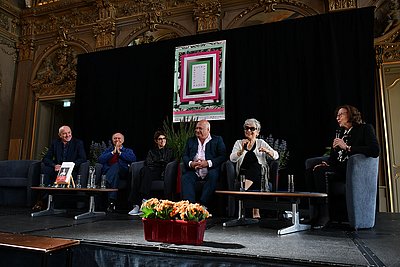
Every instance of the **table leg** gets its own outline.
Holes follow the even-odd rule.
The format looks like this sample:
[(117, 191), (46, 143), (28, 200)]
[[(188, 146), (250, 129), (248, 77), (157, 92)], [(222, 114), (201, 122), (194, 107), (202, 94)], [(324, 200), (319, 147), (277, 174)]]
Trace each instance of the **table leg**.
[(62, 209), (54, 209), (53, 195), (52, 197), (51, 193), (48, 197), (48, 202), (47, 209), (45, 210), (31, 213), (31, 217), (43, 216), (48, 215), (52, 215), (57, 214), (66, 213), (66, 210)]
[(101, 216), (105, 216), (106, 213), (104, 212), (96, 212), (95, 209), (95, 202), (94, 197), (92, 194), (90, 197), (89, 210), (88, 212), (78, 215), (77, 214), (74, 218), (75, 220), (82, 219), (91, 218)]
[(296, 203), (292, 203), (292, 221), (293, 225), (282, 229), (278, 230), (278, 234), (281, 235), (307, 230), (311, 228), (311, 226), (309, 225), (304, 224), (300, 224), (300, 221), (298, 209), (298, 200)]
[(258, 223), (260, 221), (257, 219), (245, 218), (245, 212), (242, 200), (239, 200), (239, 211), (238, 219), (236, 219), (222, 223), (224, 227), (239, 226), (254, 224)]

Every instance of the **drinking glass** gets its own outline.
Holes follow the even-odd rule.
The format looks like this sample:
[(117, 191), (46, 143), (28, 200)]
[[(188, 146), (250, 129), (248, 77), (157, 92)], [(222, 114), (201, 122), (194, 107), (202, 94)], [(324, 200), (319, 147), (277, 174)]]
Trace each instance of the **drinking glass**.
[(245, 191), (245, 184), (246, 178), (245, 180), (245, 175), (241, 175), (239, 176), (240, 178), (240, 191)]
[(38, 186), (43, 187), (45, 187), (44, 181), (45, 175), (44, 174), (40, 174), (40, 185)]
[(82, 187), (81, 184), (81, 175), (77, 175), (76, 188), (81, 188)]
[(105, 189), (106, 187), (106, 175), (102, 175), (101, 178), (101, 189)]
[(288, 175), (288, 192), (294, 192), (294, 176), (292, 175)]

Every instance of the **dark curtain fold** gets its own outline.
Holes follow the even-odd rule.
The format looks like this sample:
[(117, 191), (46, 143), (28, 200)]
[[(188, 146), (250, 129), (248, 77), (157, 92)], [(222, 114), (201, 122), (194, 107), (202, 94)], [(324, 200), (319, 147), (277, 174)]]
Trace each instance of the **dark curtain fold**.
[(76, 93), (75, 136), (83, 139), (88, 147), (91, 141), (108, 140), (113, 132), (119, 131), (124, 132), (126, 145), (133, 148), (140, 159), (144, 158), (147, 151), (152, 145), (153, 132), (162, 126), (162, 121), (167, 117), (172, 121), (173, 78), (174, 72), (174, 50), (178, 46), (226, 39), (226, 121), (211, 121), (211, 132), (223, 136), (229, 153), (235, 140), (243, 137), (242, 125), (246, 118), (256, 117), (262, 124), (261, 134), (287, 140), (291, 155), (289, 168), (291, 173), (303, 175), (306, 157), (321, 155), (325, 152), (325, 147), (330, 146), (336, 124), (333, 112), (336, 106), (348, 103), (359, 108), (367, 122), (374, 124), (374, 79), (373, 8), (363, 8), (250, 27), (204, 34), (137, 46), (80, 55), (78, 59), (78, 75)]

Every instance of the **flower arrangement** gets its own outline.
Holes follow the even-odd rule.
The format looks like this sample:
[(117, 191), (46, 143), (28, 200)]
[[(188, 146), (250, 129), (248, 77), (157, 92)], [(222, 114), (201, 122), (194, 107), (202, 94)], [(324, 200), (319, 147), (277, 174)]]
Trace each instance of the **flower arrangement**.
[(142, 203), (141, 210), (144, 213), (140, 216), (143, 218), (150, 219), (173, 220), (179, 220), (199, 222), (211, 217), (211, 215), (203, 205), (197, 204), (189, 203), (189, 201), (183, 201), (175, 202), (168, 200), (160, 200), (156, 198), (152, 198)]
[(285, 140), (281, 139), (274, 139), (271, 134), (264, 140), (271, 146), (271, 147), (279, 153), (279, 169), (283, 169), (287, 167), (289, 159), (289, 151), (287, 147), (287, 143)]

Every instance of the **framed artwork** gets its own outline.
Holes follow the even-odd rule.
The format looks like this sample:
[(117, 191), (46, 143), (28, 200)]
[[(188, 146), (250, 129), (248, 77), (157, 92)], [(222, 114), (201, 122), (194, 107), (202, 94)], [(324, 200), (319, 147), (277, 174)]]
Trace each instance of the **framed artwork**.
[(178, 47), (175, 50), (175, 66), (174, 89), (173, 116), (173, 121), (176, 122), (182, 121), (184, 117), (193, 117), (199, 120), (203, 119), (212, 120), (221, 120), (225, 119), (225, 108), (224, 104), (225, 84), (225, 48), (226, 40), (198, 44)]
[(72, 178), (72, 173), (75, 163), (73, 162), (63, 162), (59, 171), (56, 178), (55, 184), (59, 185), (64, 184), (70, 185)]

